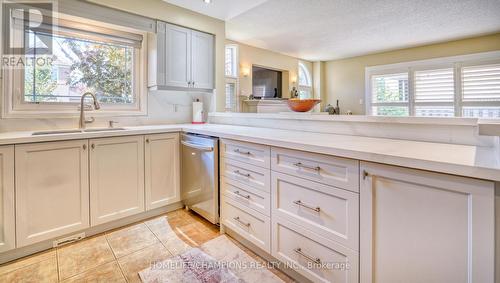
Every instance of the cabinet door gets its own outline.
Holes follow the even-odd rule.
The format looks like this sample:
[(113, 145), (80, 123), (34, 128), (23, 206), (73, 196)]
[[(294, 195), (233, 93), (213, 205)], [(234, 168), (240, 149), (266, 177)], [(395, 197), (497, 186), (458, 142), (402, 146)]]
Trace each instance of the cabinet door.
[(15, 231), (14, 188), (14, 146), (2, 146), (0, 149), (0, 252), (4, 252), (11, 249), (15, 248)]
[(362, 162), (361, 172), (367, 172), (361, 179), (360, 204), (360, 224), (361, 282), (485, 282), (494, 282), (494, 184), (490, 182), (391, 166)]
[(190, 87), (189, 83), (191, 80), (191, 31), (192, 30), (177, 26), (168, 24), (166, 26), (166, 86), (177, 87)]
[(146, 209), (148, 210), (156, 208), (180, 201), (180, 174), (179, 151), (179, 133), (170, 133), (168, 134), (161, 134), (149, 135), (145, 137), (146, 141), (145, 150), (145, 185)]
[(88, 157), (87, 140), (53, 142), (19, 145), (15, 147), (16, 191), (16, 220), (17, 248), (83, 229), (89, 227), (89, 195), (88, 172)]
[(144, 211), (144, 147), (143, 136), (128, 136), (126, 137), (119, 137), (96, 139), (90, 140), (91, 149), (90, 156), (90, 181), (91, 221), (93, 226), (136, 214)]
[(191, 67), (193, 87), (203, 89), (214, 89), (214, 36), (209, 34), (204, 33), (195, 31), (192, 31), (192, 36), (191, 40), (192, 48), (192, 67)]

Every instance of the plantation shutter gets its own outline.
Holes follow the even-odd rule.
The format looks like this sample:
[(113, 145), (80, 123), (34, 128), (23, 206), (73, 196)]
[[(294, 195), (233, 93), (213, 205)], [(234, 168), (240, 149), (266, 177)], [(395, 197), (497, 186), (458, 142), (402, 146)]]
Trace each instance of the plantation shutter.
[(485, 65), (479, 66), (463, 67), (462, 72), (462, 92), (464, 101), (500, 101), (500, 63), (495, 65)]
[(454, 102), (454, 76), (452, 67), (447, 69), (429, 70), (415, 72), (415, 102)]

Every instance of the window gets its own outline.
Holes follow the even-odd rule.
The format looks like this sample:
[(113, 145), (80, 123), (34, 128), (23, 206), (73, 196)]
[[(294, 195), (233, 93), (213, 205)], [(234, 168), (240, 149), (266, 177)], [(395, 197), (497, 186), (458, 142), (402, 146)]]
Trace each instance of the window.
[(415, 116), (453, 117), (455, 115), (454, 110), (454, 68), (447, 68), (445, 69), (439, 69), (415, 71), (414, 75), (415, 79)]
[(487, 118), (500, 118), (500, 52), (485, 53), (420, 61), (382, 66), (368, 67), (366, 71), (367, 87), (366, 97), (368, 114), (380, 116), (414, 116), (437, 117), (452, 117), (457, 116)]
[[(6, 87), (13, 91), (7, 91), (7, 107), (5, 115), (15, 117), (49, 115), (77, 115), (81, 95), (87, 91), (95, 94), (102, 107), (96, 114), (128, 115), (145, 113), (145, 92), (145, 49), (143, 45), (144, 33), (92, 21), (83, 22), (78, 18), (64, 16), (54, 21), (57, 25), (43, 25), (33, 28), (25, 28), (19, 15), (12, 13), (13, 27), (21, 37), (14, 39), (22, 42), (24, 47), (26, 62), (46, 62), (42, 64), (26, 64), (24, 68), (13, 68), (8, 70), (10, 85)], [(51, 51), (49, 55), (40, 54), (42, 49), (46, 49), (50, 46)]]
[(230, 45), (226, 45), (225, 50), (225, 76), (228, 77), (237, 78), (238, 76), (238, 49), (237, 45), (232, 44)]
[(461, 71), (463, 100), (463, 116), (486, 118), (500, 118), (500, 64), (496, 64), (494, 65), (485, 65), (464, 67)]
[(298, 86), (299, 96), (301, 99), (306, 98), (312, 98), (312, 79), (309, 71), (305, 65), (301, 62), (299, 62), (298, 71)]
[(408, 95), (408, 76), (405, 72), (401, 74), (379, 75), (372, 77), (372, 112), (375, 115), (403, 116), (408, 115), (409, 104)]
[(239, 71), (238, 68), (238, 46), (234, 44), (230, 44), (225, 46), (225, 75), (226, 77), (225, 92), (226, 97), (225, 102), (225, 110), (231, 112), (237, 112), (239, 107), (238, 96)]

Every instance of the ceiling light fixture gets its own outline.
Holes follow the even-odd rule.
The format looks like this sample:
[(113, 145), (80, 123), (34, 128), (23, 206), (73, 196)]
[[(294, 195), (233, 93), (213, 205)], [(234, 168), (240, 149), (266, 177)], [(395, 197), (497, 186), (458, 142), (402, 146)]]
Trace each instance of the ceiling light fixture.
[(203, 0), (203, 2), (207, 4), (211, 4), (212, 2), (212, 0)]

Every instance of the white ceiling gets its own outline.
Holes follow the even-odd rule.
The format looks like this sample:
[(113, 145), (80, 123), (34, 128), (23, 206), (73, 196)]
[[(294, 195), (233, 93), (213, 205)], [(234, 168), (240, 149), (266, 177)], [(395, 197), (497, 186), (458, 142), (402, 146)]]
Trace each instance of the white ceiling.
[(225, 18), (227, 22), (226, 29), (227, 38), (254, 46), (275, 51), (308, 60), (328, 60), (355, 56), (469, 37), (496, 32), (500, 32), (500, 0), (324, 0), (261, 0), (257, 1), (237, 0), (213, 0), (213, 4), (205, 5), (202, 0), (165, 0), (187, 8), (192, 5), (197, 6), (197, 12), (209, 15), (217, 13), (219, 18)]
[(164, 1), (196, 12), (216, 18), (223, 20), (228, 20), (268, 0), (212, 0), (212, 4), (207, 4), (202, 0), (162, 0)]

